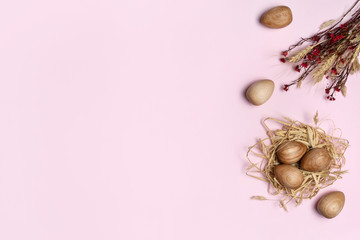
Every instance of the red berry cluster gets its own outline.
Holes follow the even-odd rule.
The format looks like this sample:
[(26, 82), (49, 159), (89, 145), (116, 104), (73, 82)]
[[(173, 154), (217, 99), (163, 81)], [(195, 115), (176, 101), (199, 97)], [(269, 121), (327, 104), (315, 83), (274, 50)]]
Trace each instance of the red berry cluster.
[[(349, 20), (344, 23), (340, 23), (344, 18), (360, 1), (358, 0), (350, 9), (338, 22), (324, 30), (308, 38), (303, 38), (297, 43), (291, 46), (286, 50), (281, 52), (280, 62), (284, 63), (288, 62), (295, 63), (294, 70), (301, 73), (300, 77), (290, 83), (283, 85), (283, 90), (288, 91), (291, 86), (295, 84), (300, 86), (302, 81), (311, 73), (317, 82), (321, 80), (323, 75), (329, 81), (329, 85), (325, 90), (327, 100), (334, 101), (336, 92), (343, 92), (342, 89), (344, 87), (349, 75), (355, 71), (360, 69), (360, 64), (356, 61), (360, 50), (360, 9), (355, 11)], [(304, 44), (308, 43), (309, 47), (289, 57), (292, 50)], [(358, 65), (357, 70), (355, 65)]]

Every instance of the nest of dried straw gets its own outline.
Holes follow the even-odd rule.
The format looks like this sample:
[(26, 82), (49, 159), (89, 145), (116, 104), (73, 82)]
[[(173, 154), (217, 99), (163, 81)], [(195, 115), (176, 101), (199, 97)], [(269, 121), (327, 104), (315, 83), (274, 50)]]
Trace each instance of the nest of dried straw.
[[(267, 132), (268, 138), (263, 139), (259, 139), (257, 143), (248, 149), (247, 157), (251, 165), (247, 170), (247, 175), (268, 182), (269, 184), (268, 192), (273, 195), (281, 195), (280, 204), (286, 211), (286, 204), (293, 201), (298, 205), (305, 199), (310, 199), (317, 195), (320, 190), (333, 184), (336, 180), (340, 179), (345, 172), (342, 169), (345, 163), (345, 158), (344, 154), (349, 144), (348, 140), (328, 134), (318, 126), (317, 113), (314, 118), (315, 126), (311, 126), (300, 122), (289, 119), (280, 120), (272, 118), (268, 118), (263, 121), (264, 126)], [(282, 143), (289, 141), (297, 141), (306, 145), (309, 150), (313, 148), (325, 148), (329, 153), (332, 159), (330, 165), (326, 170), (319, 172), (310, 172), (300, 169), (304, 176), (304, 180), (301, 186), (297, 189), (290, 189), (283, 186), (276, 179), (273, 172), (274, 166), (281, 163), (277, 160), (276, 153), (277, 147)], [(280, 128), (275, 130), (271, 130), (268, 125), (269, 122), (280, 124)], [(261, 196), (253, 196), (252, 199), (263, 200), (269, 200)], [(256, 163), (253, 159), (259, 159)], [(299, 167), (298, 162), (294, 166)]]

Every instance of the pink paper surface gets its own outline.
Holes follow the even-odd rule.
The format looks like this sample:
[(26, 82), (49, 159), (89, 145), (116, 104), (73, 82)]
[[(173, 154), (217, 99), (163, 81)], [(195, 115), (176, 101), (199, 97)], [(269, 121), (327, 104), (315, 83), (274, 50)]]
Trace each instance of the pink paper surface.
[[(360, 232), (358, 224), (360, 193), (358, 172), (360, 149), (359, 109), (360, 87), (359, 75), (351, 76), (348, 81), (348, 97), (338, 96), (335, 102), (324, 101), (324, 83), (313, 87), (306, 81), (302, 89), (292, 89), (288, 92), (281, 91), (281, 85), (299, 76), (289, 66), (279, 61), (279, 53), (301, 38), (315, 33), (322, 22), (340, 17), (355, 1), (305, 0), (301, 1), (167, 0), (1, 0), (0, 7), (0, 240), (7, 240), (119, 240), (151, 240), (326, 239), (357, 239)], [(288, 214), (279, 208), (277, 202), (264, 202), (249, 200), (252, 195), (268, 196), (266, 184), (245, 175), (248, 164), (246, 157), (247, 148), (266, 135), (261, 123), (264, 118), (285, 116), (310, 124), (317, 109), (321, 118), (330, 119), (342, 130), (342, 136), (350, 140), (350, 147), (346, 153), (348, 174), (324, 191), (341, 190), (346, 194), (346, 204), (340, 215), (330, 221), (317, 214), (314, 207), (319, 195), (297, 207), (290, 207)], [(262, 12), (276, 5), (287, 5), (292, 9), (294, 17), (292, 24), (282, 29), (268, 29), (260, 25), (258, 20)], [(262, 106), (252, 106), (244, 99), (243, 92), (250, 83), (265, 78), (274, 80), (276, 86), (272, 98)]]

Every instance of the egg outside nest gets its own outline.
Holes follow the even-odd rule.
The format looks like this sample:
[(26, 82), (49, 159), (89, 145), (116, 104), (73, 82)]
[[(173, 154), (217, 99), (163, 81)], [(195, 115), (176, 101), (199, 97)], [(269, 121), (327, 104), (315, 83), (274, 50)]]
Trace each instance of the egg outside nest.
[(265, 80), (259, 80), (251, 84), (247, 89), (245, 93), (247, 100), (254, 105), (258, 106), (263, 104), (269, 100), (272, 95), (273, 94), (275, 85), (273, 81), (268, 79), (263, 79)]
[(276, 6), (263, 13), (260, 19), (260, 22), (265, 26), (269, 28), (276, 29), (283, 28), (287, 26), (292, 22), (293, 18), (292, 12), (290, 8), (286, 6)]
[(320, 198), (318, 202), (316, 207), (318, 212), (325, 217), (329, 219), (336, 217), (342, 210), (344, 206), (345, 202), (345, 195), (343, 192), (339, 191), (334, 191), (329, 193), (328, 193)]

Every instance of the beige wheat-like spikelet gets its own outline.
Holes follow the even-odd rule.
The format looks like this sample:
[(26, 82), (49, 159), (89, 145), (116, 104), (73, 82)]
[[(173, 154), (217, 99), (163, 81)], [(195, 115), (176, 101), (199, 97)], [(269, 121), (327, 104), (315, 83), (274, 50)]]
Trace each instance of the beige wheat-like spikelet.
[(331, 68), (335, 61), (337, 57), (338, 56), (334, 54), (329, 58), (315, 71), (313, 75), (314, 83), (315, 84), (321, 81), (323, 77), (325, 72), (326, 72)]
[(321, 82), (322, 78), (323, 80), (324, 75), (322, 74), (323, 75), (315, 76), (317, 77), (313, 76), (313, 81), (314, 79), (313, 85), (317, 84), (317, 83)]
[(355, 38), (354, 38), (350, 40), (351, 43), (355, 43), (360, 41), (360, 34), (356, 34)]
[(359, 71), (360, 69), (360, 64), (358, 60), (358, 58), (356, 58), (352, 64), (350, 71), (350, 74), (354, 74), (354, 73)]
[(251, 199), (256, 200), (270, 200), (266, 198), (267, 197), (259, 196), (252, 196)]
[(346, 85), (343, 85), (341, 88), (341, 92), (344, 97), (346, 97), (347, 93), (347, 89)]
[(297, 84), (297, 88), (301, 88), (303, 81), (303, 79), (302, 79), (298, 81)]
[(333, 19), (331, 20), (326, 21), (320, 25), (319, 30), (321, 30), (325, 28), (329, 27), (329, 26), (334, 24), (336, 20)]
[(354, 62), (358, 55), (360, 51), (360, 44), (358, 44), (354, 51), (354, 55), (353, 53), (352, 57), (350, 61), (350, 64)]
[(305, 57), (312, 49), (315, 46), (309, 46), (304, 49), (300, 51), (296, 54), (294, 56), (290, 57), (289, 62), (294, 63), (299, 61)]

